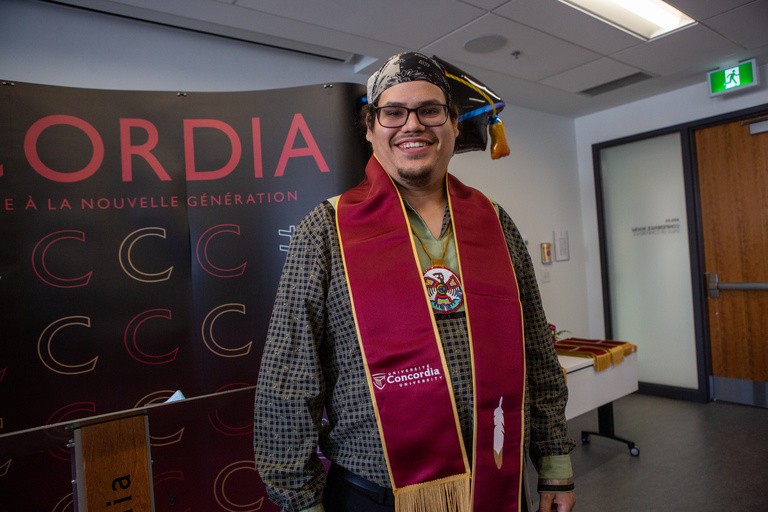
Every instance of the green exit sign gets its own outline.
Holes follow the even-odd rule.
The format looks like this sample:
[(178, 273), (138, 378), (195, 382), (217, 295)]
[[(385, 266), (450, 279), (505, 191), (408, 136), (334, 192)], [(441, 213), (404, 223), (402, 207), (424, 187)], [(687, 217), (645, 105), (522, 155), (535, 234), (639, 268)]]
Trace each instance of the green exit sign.
[(759, 85), (759, 76), (755, 58), (728, 68), (707, 73), (710, 97), (742, 90), (749, 87)]

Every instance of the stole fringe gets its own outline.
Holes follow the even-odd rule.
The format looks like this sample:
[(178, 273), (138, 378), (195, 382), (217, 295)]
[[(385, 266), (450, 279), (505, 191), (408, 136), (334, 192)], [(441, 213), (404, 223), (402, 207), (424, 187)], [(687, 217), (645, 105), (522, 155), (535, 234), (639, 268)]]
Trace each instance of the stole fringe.
[(611, 361), (610, 354), (607, 350), (603, 353), (599, 353), (576, 350), (571, 350), (564, 354), (566, 355), (570, 355), (586, 357), (592, 358), (595, 370), (596, 371), (603, 371), (611, 367)]
[(470, 475), (461, 475), (457, 477), (408, 486), (395, 491), (395, 512), (432, 512), (436, 511), (457, 512), (471, 512), (470, 487)]
[(623, 362), (625, 357), (637, 351), (637, 347), (629, 342), (625, 342), (609, 340), (598, 340), (574, 338), (561, 339), (554, 342), (555, 349), (559, 354), (589, 357), (593, 358), (596, 371), (601, 371)]

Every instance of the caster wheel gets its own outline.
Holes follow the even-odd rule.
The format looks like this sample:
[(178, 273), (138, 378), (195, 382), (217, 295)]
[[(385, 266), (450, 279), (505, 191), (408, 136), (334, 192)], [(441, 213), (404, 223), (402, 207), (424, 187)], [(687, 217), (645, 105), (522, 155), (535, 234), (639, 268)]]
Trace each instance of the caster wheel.
[(633, 447), (630, 448), (630, 452), (631, 456), (638, 457), (640, 452), (638, 448), (633, 446)]

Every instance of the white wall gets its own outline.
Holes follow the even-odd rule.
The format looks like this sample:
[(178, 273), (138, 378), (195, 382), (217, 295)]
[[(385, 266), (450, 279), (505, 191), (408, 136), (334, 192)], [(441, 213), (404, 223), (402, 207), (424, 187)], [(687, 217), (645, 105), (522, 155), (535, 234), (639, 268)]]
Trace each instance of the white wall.
[[(549, 321), (577, 336), (586, 336), (588, 329), (588, 310), (586, 301), (585, 250), (581, 235), (582, 224), (578, 177), (574, 166), (576, 151), (573, 120), (515, 107), (507, 106), (500, 116), (504, 121), (511, 153), (507, 158), (491, 160), (489, 151), (464, 153), (453, 158), (452, 172), (464, 182), (483, 191), (502, 206), (509, 213), (528, 242), (529, 248), (536, 270), (543, 302)], [(543, 242), (553, 242), (553, 231), (565, 229), (569, 231), (570, 259), (545, 265), (541, 263), (539, 244)], [(541, 282), (548, 272), (550, 282)]]
[[(595, 193), (594, 170), (592, 159), (592, 145), (654, 130), (720, 115), (760, 105), (768, 105), (768, 89), (766, 85), (731, 96), (709, 97), (703, 73), (701, 83), (652, 98), (579, 118), (575, 121), (576, 144), (578, 159), (579, 189), (581, 198), (583, 225), (583, 241), (588, 248), (585, 264), (586, 290), (589, 305), (588, 318), (589, 335), (593, 337), (603, 337), (604, 328), (601, 273), (598, 244), (597, 217)], [(761, 71), (761, 84), (766, 84), (767, 66), (762, 66)]]
[[(0, 0), (0, 79), (55, 85), (107, 89), (143, 90), (224, 91), (267, 89), (332, 82), (366, 82), (367, 76), (355, 74), (351, 65), (230, 40), (28, 0)], [(541, 284), (542, 299), (551, 321), (577, 335), (587, 335), (586, 283), (584, 275), (586, 248), (581, 239), (581, 206), (577, 192), (579, 183), (575, 167), (576, 151), (573, 120), (509, 106), (500, 114), (505, 123), (512, 156), (492, 162), (489, 152), (471, 152), (456, 157), (451, 168), (461, 179), (485, 192), (498, 201), (512, 216), (527, 239), (539, 274), (544, 268), (539, 262), (539, 242), (552, 241), (552, 230), (567, 229), (570, 236), (571, 260), (549, 264), (550, 282)], [(503, 99), (505, 91), (495, 90)]]
[(333, 82), (364, 82), (366, 78), (355, 74), (352, 65), (227, 39), (56, 5), (27, 0), (0, 0), (0, 79), (55, 85), (103, 89), (193, 91), (235, 91), (265, 89)]

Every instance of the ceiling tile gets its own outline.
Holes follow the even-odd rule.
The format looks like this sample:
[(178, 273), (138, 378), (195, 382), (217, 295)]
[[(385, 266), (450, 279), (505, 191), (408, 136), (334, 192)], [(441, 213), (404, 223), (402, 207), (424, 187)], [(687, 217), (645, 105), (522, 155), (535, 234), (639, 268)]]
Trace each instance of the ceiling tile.
[(674, 6), (698, 21), (702, 21), (746, 4), (755, 0), (666, 0), (666, 2)]
[[(495, 70), (526, 80), (537, 81), (599, 58), (598, 54), (510, 20), (493, 14), (488, 14), (433, 43), (422, 49), (447, 60), (471, 64), (483, 68)], [(475, 38), (499, 33), (508, 39), (507, 45), (498, 50), (483, 54), (471, 53), (464, 49), (465, 42)], [(521, 52), (517, 58), (512, 53), (516, 51)]]
[(647, 42), (641, 45), (613, 54), (614, 59), (636, 67), (652, 74), (665, 75), (692, 69), (708, 69), (713, 61), (736, 54), (743, 49), (705, 26), (699, 24)]
[(576, 93), (588, 89), (629, 76), (638, 72), (638, 69), (620, 62), (607, 58), (602, 58), (543, 80), (542, 79), (541, 83), (567, 91)]
[(505, 0), (464, 0), (468, 3), (486, 10), (490, 11), (503, 4), (507, 1)]
[(640, 39), (600, 21), (595, 18), (555, 0), (538, 0), (534, 3), (529, 0), (513, 0), (494, 10), (494, 13), (568, 41), (604, 55), (610, 54), (642, 43)]
[(237, 5), (278, 16), (299, 20), (306, 23), (336, 30), (379, 41), (397, 41), (403, 48), (418, 49), (440, 38), (446, 33), (454, 30), (482, 15), (486, 11), (456, 0), (391, 0), (385, 1), (337, 0), (333, 2), (324, 2), (316, 8), (308, 8), (306, 0), (238, 0)]
[(66, 3), (156, 22), (263, 44), (285, 48), (344, 60), (356, 54), (382, 57), (386, 57), (405, 48), (400, 42), (390, 43), (388, 39), (378, 40), (306, 22), (290, 16), (282, 16), (218, 0), (138, 0), (59, 0)]
[(707, 25), (730, 40), (748, 49), (754, 49), (768, 44), (768, 0), (760, 0), (717, 16), (707, 21)]

